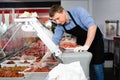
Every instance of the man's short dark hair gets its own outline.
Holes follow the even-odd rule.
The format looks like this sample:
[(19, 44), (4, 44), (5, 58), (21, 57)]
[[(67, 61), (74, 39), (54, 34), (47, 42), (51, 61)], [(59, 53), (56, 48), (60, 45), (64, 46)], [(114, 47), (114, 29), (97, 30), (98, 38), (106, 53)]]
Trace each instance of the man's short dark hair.
[(49, 16), (52, 17), (54, 16), (56, 12), (61, 13), (64, 9), (61, 5), (57, 4), (55, 5), (54, 5), (50, 8), (49, 12)]

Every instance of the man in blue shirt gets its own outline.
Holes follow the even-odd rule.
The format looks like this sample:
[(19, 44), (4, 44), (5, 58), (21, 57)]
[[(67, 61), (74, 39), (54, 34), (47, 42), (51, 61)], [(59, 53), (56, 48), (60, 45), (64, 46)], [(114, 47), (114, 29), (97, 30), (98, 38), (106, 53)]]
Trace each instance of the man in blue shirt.
[[(91, 61), (90, 68), (91, 68), (90, 70), (90, 74), (91, 80), (104, 80), (103, 66), (104, 58), (104, 49), (103, 36), (100, 30), (95, 23), (95, 21), (93, 19), (86, 10), (80, 7), (77, 7), (72, 9), (68, 11), (65, 10), (62, 6), (58, 5), (53, 5), (50, 10), (49, 13), (49, 15), (53, 21), (57, 24), (54, 35), (53, 36), (53, 40), (56, 45), (59, 45), (61, 39), (64, 33), (65, 32), (73, 35), (76, 36), (78, 46), (79, 45), (81, 46), (76, 47), (74, 50), (74, 52), (80, 52), (86, 50), (92, 53), (93, 56)], [(93, 78), (95, 79), (92, 79)]]

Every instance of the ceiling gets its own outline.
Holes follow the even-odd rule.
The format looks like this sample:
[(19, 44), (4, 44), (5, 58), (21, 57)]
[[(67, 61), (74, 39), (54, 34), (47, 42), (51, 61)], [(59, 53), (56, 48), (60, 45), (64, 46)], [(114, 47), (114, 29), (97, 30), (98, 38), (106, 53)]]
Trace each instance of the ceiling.
[(56, 1), (54, 2), (58, 1), (62, 1), (60, 0), (0, 0), (0, 2), (48, 2), (46, 1), (51, 2)]

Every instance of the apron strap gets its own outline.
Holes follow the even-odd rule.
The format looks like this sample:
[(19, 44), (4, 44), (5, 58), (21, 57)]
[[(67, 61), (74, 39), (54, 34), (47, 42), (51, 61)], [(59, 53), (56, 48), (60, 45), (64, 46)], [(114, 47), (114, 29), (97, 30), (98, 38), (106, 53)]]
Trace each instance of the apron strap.
[[(72, 15), (69, 11), (67, 11), (73, 21), (75, 25), (78, 25)], [(65, 31), (67, 31), (65, 27), (65, 24), (63, 24), (63, 29), (64, 27)]]
[(77, 24), (71, 13), (68, 11), (67, 11), (70, 16), (75, 24), (76, 26)]

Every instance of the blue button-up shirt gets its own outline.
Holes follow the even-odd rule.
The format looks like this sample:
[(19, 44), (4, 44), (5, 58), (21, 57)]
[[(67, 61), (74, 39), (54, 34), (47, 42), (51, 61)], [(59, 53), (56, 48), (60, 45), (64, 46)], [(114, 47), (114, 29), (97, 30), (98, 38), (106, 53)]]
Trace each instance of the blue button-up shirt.
[[(86, 10), (80, 7), (75, 7), (77, 8), (74, 8), (68, 11), (72, 14), (72, 15), (78, 25), (80, 25), (80, 27), (87, 31), (89, 27), (95, 24), (95, 21), (93, 19)], [(58, 45), (61, 39), (63, 34), (64, 34), (65, 30), (64, 30), (63, 26), (59, 25), (57, 25), (55, 31), (55, 32), (52, 39), (55, 44)], [(75, 25), (73, 21), (68, 14), (69, 18), (69, 23), (65, 24), (65, 28), (68, 30), (69, 30), (75, 27)]]

